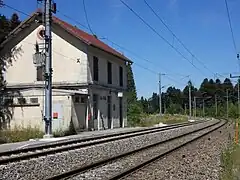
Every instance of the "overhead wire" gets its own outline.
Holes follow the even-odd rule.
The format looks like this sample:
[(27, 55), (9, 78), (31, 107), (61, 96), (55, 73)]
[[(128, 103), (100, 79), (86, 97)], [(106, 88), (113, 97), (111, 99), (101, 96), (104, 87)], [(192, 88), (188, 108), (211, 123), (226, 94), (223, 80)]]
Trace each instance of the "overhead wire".
[(196, 57), (197, 56), (193, 54), (186, 46), (177, 36), (170, 28), (156, 12), (149, 3), (145, 0), (144, 1), (147, 6), (160, 21), (168, 30), (173, 36), (184, 48), (189, 54), (201, 64), (202, 64), (203, 67), (210, 72), (214, 74), (214, 72), (209, 69), (205, 64)]
[(231, 33), (232, 40), (235, 52), (238, 53), (237, 50), (236, 42), (234, 36), (233, 30), (232, 26), (231, 19), (229, 11), (228, 3), (227, 0), (225, 0), (225, 5), (226, 7), (228, 20)]
[(166, 43), (181, 56), (182, 56), (182, 58), (186, 60), (196, 69), (202, 74), (205, 75), (197, 66), (192, 63), (194, 62), (192, 62), (185, 56), (175, 47), (165, 38), (154, 28), (145, 20), (135, 11), (127, 4), (122, 0), (120, 0), (122, 3), (124, 5), (137, 17), (148, 27), (159, 37)]
[[(31, 17), (31, 15), (24, 12), (13, 7), (6, 4), (3, 4), (3, 6), (5, 6), (15, 11), (25, 15), (29, 17)], [(154, 74), (158, 75), (158, 72), (155, 71), (139, 64), (134, 62), (134, 66), (135, 65), (148, 71)], [(60, 54), (59, 55), (72, 60), (76, 61), (76, 59), (74, 59), (54, 50), (52, 51), (56, 53), (56, 54)], [(180, 83), (176, 80), (168, 76), (167, 78), (170, 80), (179, 84)], [(89, 29), (89, 28), (75, 20), (75, 22), (76, 22), (86, 28)], [(61, 13), (63, 15), (67, 18), (74, 20), (72, 18), (68, 16)], [(34, 45), (33, 43), (26, 42), (26, 43)], [(59, 12), (61, 11), (56, 11)], [(147, 61), (150, 62), (152, 61)], [(184, 76), (183, 74), (182, 76)]]
[(94, 32), (92, 30), (89, 22), (87, 13), (85, 4), (85, 0), (82, 0), (83, 4), (83, 7), (86, 20), (88, 27), (92, 34), (94, 35)]
[(4, 7), (4, 6), (9, 8), (10, 9), (14, 10), (14, 11), (18, 12), (27, 16), (31, 16), (30, 15), (22, 11), (15, 8), (4, 3), (0, 4)]
[[(142, 60), (152, 64), (157, 65), (157, 64), (143, 57), (142, 57), (136, 53), (131, 50), (127, 48), (122, 46), (106, 37), (100, 37), (98, 38), (104, 40), (108, 41), (116, 46), (117, 46), (122, 49), (132, 54), (138, 58)], [(88, 30), (90, 30), (89, 27), (86, 26), (81, 23), (75, 19), (63, 13), (58, 10), (57, 12), (59, 13), (68, 19), (78, 24)], [(161, 67), (161, 68), (167, 71), (171, 71), (171, 70), (166, 68), (162, 66)], [(179, 76), (185, 76), (185, 75), (177, 73), (173, 73)], [(136, 64), (136, 62), (133, 63)]]

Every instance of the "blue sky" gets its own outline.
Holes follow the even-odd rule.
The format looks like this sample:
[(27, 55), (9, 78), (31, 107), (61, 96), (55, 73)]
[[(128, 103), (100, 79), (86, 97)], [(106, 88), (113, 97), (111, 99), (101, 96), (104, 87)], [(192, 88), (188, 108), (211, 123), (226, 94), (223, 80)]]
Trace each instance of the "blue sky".
[[(204, 77), (214, 78), (214, 75), (206, 69), (191, 56), (173, 37), (169, 31), (164, 26), (154, 15), (146, 5), (143, 0), (123, 0), (137, 12), (153, 27), (197, 67), (200, 71), (193, 67), (188, 61), (184, 59), (145, 25), (128, 9), (118, 0), (85, 0), (86, 9), (91, 28), (98, 36), (107, 38), (139, 55), (137, 56), (128, 52), (105, 40), (104, 41), (134, 61), (133, 69), (137, 88), (138, 96), (149, 96), (158, 90), (158, 75), (144, 68), (157, 72), (167, 73), (168, 75), (162, 77), (162, 85), (173, 85), (179, 88), (183, 88), (186, 84), (188, 79), (183, 77), (189, 75), (195, 86), (199, 86)], [(203, 0), (199, 1), (187, 0), (146, 0), (148, 2), (177, 36), (199, 60), (205, 64), (212, 72), (222, 74), (228, 78), (230, 73), (238, 71), (236, 55), (233, 47), (226, 9), (224, 0)], [(63, 16), (65, 14), (75, 19), (87, 27), (87, 24), (84, 13), (82, 0), (72, 0), (67, 2), (66, 0), (54, 0), (57, 4), (57, 8), (60, 12), (55, 15), (82, 29), (89, 32), (89, 31), (75, 22)], [(239, 9), (240, 5), (240, 0), (228, 0), (228, 2), (232, 24), (238, 51), (240, 51), (240, 25), (239, 21), (240, 13)], [(31, 14), (37, 7), (37, 0), (20, 0), (16, 4), (16, 0), (4, 0), (5, 3), (29, 14)], [(14, 11), (5, 7), (0, 9), (0, 13), (5, 15), (10, 16)], [(18, 13), (23, 21), (27, 16)]]

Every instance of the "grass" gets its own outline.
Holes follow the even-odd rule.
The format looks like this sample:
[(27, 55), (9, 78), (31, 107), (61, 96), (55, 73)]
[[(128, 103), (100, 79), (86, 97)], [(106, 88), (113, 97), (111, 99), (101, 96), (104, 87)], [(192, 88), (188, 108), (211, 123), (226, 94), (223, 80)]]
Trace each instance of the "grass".
[(221, 160), (223, 171), (222, 171), (220, 180), (236, 180), (240, 179), (240, 146), (238, 145), (232, 145), (232, 146), (228, 148), (225, 152), (222, 153)]
[(34, 128), (29, 127), (25, 128), (15, 127), (14, 129), (8, 130), (1, 130), (0, 133), (0, 144), (5, 143), (10, 143), (15, 142), (26, 141), (30, 139), (38, 138), (42, 138), (44, 134), (40, 129), (36, 127)]
[[(240, 180), (240, 144), (235, 144), (235, 142), (234, 142), (222, 153), (221, 158), (222, 174), (221, 172), (220, 180)], [(239, 135), (240, 127), (238, 127), (238, 137), (240, 136)], [(238, 139), (238, 143), (239, 141), (239, 137)]]
[(147, 127), (154, 126), (152, 125), (159, 124), (161, 122), (165, 124), (170, 124), (186, 122), (188, 119), (188, 117), (183, 115), (172, 115), (166, 114), (161, 117), (158, 115), (146, 115), (143, 117), (138, 125), (138, 126)]

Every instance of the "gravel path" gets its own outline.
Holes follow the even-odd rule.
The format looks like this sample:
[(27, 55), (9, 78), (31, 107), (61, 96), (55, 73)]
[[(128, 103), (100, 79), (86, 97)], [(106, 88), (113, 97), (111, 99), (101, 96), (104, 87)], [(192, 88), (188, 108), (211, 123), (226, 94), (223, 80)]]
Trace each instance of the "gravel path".
[(172, 153), (164, 158), (157, 161), (148, 166), (147, 166), (123, 179), (126, 180), (131, 180), (135, 179), (140, 180), (177, 180), (218, 180), (220, 172), (221, 172), (220, 161), (221, 152), (226, 148), (229, 142), (232, 142), (232, 138), (234, 134), (233, 128), (232, 124), (231, 126), (227, 125), (209, 135), (202, 138), (188, 145), (183, 147), (175, 152)]
[[(220, 126), (220, 124), (211, 127), (191, 134), (183, 137), (182, 138), (173, 140), (156, 146), (128, 156), (111, 162), (106, 164), (106, 165), (96, 168), (93, 169), (78, 175), (72, 178), (69, 179), (73, 180), (79, 180), (83, 179), (92, 180), (104, 180), (108, 179), (117, 173), (119, 173), (125, 170), (126, 168), (133, 167), (139, 164), (149, 160), (162, 154), (187, 142), (213, 129)], [(224, 122), (220, 123), (223, 124)]]
[(52, 176), (63, 172), (68, 171), (74, 168), (79, 167), (90, 164), (99, 160), (115, 156), (116, 154), (120, 154), (151, 144), (168, 139), (172, 137), (192, 131), (196, 129), (205, 127), (216, 122), (218, 120), (214, 120), (205, 123), (183, 127), (173, 130), (168, 130), (163, 132), (159, 132), (155, 133), (116, 141), (97, 145), (88, 147), (50, 155), (33, 159), (21, 161), (21, 162), (10, 163), (5, 165), (0, 165), (0, 175), (1, 179), (15, 179), (30, 179), (32, 180), (37, 179), (46, 179), (46, 177)]

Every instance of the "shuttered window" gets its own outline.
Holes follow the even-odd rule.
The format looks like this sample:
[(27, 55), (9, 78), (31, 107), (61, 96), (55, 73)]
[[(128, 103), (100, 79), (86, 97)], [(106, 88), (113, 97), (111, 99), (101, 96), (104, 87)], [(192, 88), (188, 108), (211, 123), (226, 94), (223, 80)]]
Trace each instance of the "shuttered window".
[(99, 69), (98, 65), (99, 61), (98, 63), (98, 59), (95, 55), (93, 58), (93, 79), (94, 81), (98, 81), (99, 79)]

